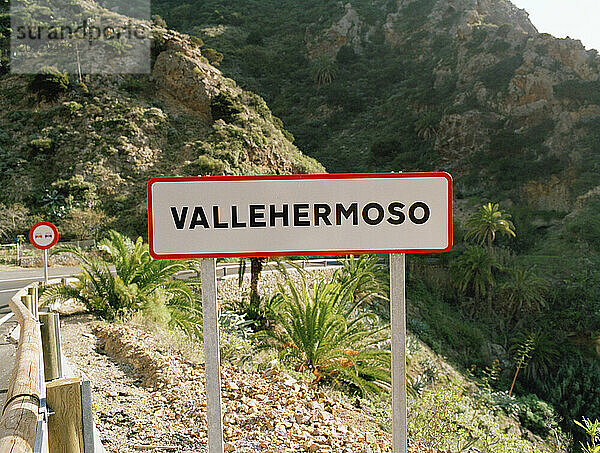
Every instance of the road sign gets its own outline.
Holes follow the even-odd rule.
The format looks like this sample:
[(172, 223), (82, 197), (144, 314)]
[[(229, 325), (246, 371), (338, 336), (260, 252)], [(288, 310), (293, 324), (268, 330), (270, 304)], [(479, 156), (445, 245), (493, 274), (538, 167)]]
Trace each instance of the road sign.
[(39, 222), (32, 227), (29, 233), (29, 239), (33, 246), (39, 249), (43, 250), (51, 248), (58, 242), (59, 234), (57, 227), (49, 222)]
[(397, 174), (363, 174), (227, 177), (163, 177), (150, 180), (148, 186), (149, 234), (150, 254), (156, 259), (202, 258), (203, 315), (206, 376), (208, 443), (210, 453), (223, 453), (217, 293), (216, 289), (215, 258), (233, 256), (267, 256), (390, 253), (390, 297), (392, 365), (393, 453), (407, 453), (407, 443), (405, 272), (405, 253), (446, 252), (452, 248), (452, 178), (446, 173), (401, 173)]
[(447, 252), (452, 246), (452, 178), (446, 173), (397, 173), (391, 174), (354, 174), (234, 177), (165, 177), (151, 179), (148, 184), (149, 233), (150, 252), (154, 258), (199, 258), (239, 256), (334, 255), (368, 253), (422, 253)]
[(52, 247), (58, 242), (59, 234), (57, 227), (49, 222), (39, 222), (32, 227), (29, 233), (29, 239), (33, 246), (43, 251), (44, 273), (44, 281), (47, 286), (48, 283), (48, 257), (47, 250)]

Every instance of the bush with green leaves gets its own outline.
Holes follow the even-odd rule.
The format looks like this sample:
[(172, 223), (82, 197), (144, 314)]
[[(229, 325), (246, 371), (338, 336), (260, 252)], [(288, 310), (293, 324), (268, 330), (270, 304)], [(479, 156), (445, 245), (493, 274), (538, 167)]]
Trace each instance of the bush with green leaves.
[(172, 279), (175, 273), (190, 268), (191, 264), (185, 261), (165, 260), (155, 260), (149, 255), (148, 248), (139, 237), (136, 242), (111, 229), (107, 237), (98, 242), (98, 251), (106, 253), (107, 259), (88, 254), (74, 246), (61, 246), (54, 249), (53, 254), (69, 253), (74, 255), (80, 262), (81, 272), (76, 276), (77, 280), (72, 284), (61, 284), (50, 286), (41, 297), (41, 304), (72, 299), (82, 302), (91, 313), (112, 321), (141, 311), (146, 312), (157, 321), (162, 321), (181, 328), (189, 333), (200, 334), (201, 330), (200, 315), (191, 290), (183, 281)]
[(519, 411), (519, 418), (523, 426), (536, 434), (544, 437), (551, 433), (552, 430), (558, 429), (557, 415), (551, 404), (541, 400), (535, 394), (529, 394), (518, 399)]
[(582, 421), (575, 420), (574, 423), (578, 426), (583, 429), (585, 433), (587, 438), (585, 444), (581, 441), (580, 445), (583, 453), (600, 453), (600, 421), (596, 420), (592, 421), (584, 417)]
[(532, 389), (536, 394), (551, 404), (562, 419), (561, 425), (566, 430), (572, 433), (576, 442), (584, 442), (585, 434), (576, 429), (574, 420), (580, 420), (586, 417), (593, 419), (600, 419), (600, 369), (596, 359), (587, 359), (571, 351), (565, 355), (560, 367), (544, 381), (528, 381), (528, 388)]
[(496, 284), (496, 278), (495, 274), (501, 268), (494, 255), (484, 248), (480, 246), (468, 246), (464, 252), (455, 262), (452, 267), (453, 273), (455, 277), (454, 284), (465, 295), (474, 297), (476, 301), (480, 301), (485, 297), (491, 300), (490, 293)]
[(358, 311), (360, 303), (356, 303), (352, 296), (356, 286), (355, 280), (343, 285), (334, 278), (328, 281), (321, 279), (314, 282), (311, 290), (305, 280), (298, 286), (287, 279), (287, 290), (281, 287), (283, 299), (275, 315), (276, 326), (273, 330), (265, 331), (262, 337), (279, 350), (282, 361), (294, 366), (297, 371), (311, 371), (315, 377), (315, 383), (323, 380), (345, 382), (362, 393), (379, 392), (387, 388), (390, 381), (390, 351), (381, 347), (383, 327), (376, 325), (374, 315)]
[(39, 95), (38, 96), (50, 101), (54, 100), (67, 91), (69, 87), (69, 79), (68, 74), (60, 72), (57, 68), (48, 66), (47, 66), (40, 69), (40, 73), (35, 75), (30, 82), (29, 89)]
[(533, 444), (515, 434), (506, 431), (502, 426), (501, 421), (502, 415), (495, 415), (493, 410), (476, 402), (472, 398), (458, 382), (451, 381), (442, 385), (436, 385), (425, 391), (419, 396), (409, 395), (409, 405), (408, 434), (411, 439), (437, 451), (446, 451), (459, 452), (476, 451), (490, 453), (536, 453), (556, 451), (565, 451), (564, 446), (555, 449), (545, 446)]
[(499, 287), (500, 299), (504, 311), (511, 317), (518, 318), (527, 313), (532, 313), (541, 311), (546, 305), (545, 295), (548, 289), (549, 285), (548, 281), (540, 277), (534, 267), (515, 266), (507, 269), (508, 275), (508, 279)]
[(235, 116), (243, 111), (241, 104), (238, 100), (234, 99), (230, 93), (223, 91), (211, 99), (210, 107), (212, 116), (214, 121), (221, 119), (228, 123), (234, 122)]

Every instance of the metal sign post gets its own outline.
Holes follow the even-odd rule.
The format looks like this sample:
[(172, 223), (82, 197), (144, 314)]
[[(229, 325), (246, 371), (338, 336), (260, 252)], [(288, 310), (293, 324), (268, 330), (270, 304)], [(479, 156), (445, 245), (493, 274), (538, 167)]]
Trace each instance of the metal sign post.
[(48, 256), (47, 249), (44, 249), (43, 252), (44, 272), (44, 283), (47, 287), (49, 282), (48, 273)]
[(216, 260), (212, 258), (206, 258), (201, 261), (201, 282), (203, 306), (203, 333), (205, 353), (205, 364), (207, 411), (208, 439), (208, 453), (223, 453), (223, 441), (221, 395), (219, 337), (218, 324), (217, 286), (216, 277)]
[(391, 326), (391, 346), (392, 356), (391, 360), (392, 384), (393, 443), (393, 453), (407, 453), (407, 399), (406, 376), (406, 317), (405, 294), (405, 254), (390, 254), (390, 304)]

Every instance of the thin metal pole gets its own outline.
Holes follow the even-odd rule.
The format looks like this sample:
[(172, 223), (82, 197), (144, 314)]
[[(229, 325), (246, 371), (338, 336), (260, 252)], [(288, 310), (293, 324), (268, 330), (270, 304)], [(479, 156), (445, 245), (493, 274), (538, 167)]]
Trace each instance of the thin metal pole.
[(44, 283), (47, 287), (48, 285), (48, 256), (47, 249), (44, 249), (43, 251), (44, 271)]
[(393, 453), (407, 453), (407, 400), (406, 377), (406, 316), (405, 293), (405, 254), (391, 254), (390, 259), (390, 303), (392, 356), (391, 360), (392, 382), (393, 442)]
[(201, 270), (201, 276), (203, 307), (203, 330), (205, 354), (206, 393), (207, 401), (208, 449), (209, 453), (223, 453), (223, 439), (221, 397), (220, 363), (217, 296), (216, 265), (216, 259), (202, 259)]

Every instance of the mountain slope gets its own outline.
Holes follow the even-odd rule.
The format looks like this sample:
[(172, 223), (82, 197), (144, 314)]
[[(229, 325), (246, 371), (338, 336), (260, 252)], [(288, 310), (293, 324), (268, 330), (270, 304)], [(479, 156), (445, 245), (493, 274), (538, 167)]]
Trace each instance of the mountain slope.
[[(223, 69), (263, 95), (296, 136), (299, 147), (324, 163), (329, 171), (436, 169), (451, 170), (456, 177), (460, 196), (488, 195), (490, 184), (512, 198), (526, 200), (531, 206), (546, 209), (564, 209), (578, 196), (599, 184), (598, 174), (586, 168), (598, 147), (594, 125), (600, 116), (598, 70), (600, 59), (595, 51), (586, 51), (578, 41), (560, 40), (537, 32), (526, 13), (505, 0), (425, 0), (328, 2), (210, 1), (195, 9), (180, 1), (158, 0), (154, 8), (170, 25), (200, 35), (206, 42), (224, 52)], [(504, 177), (508, 171), (514, 176), (509, 183)]]
[[(588, 51), (577, 41), (538, 33), (525, 12), (505, 0), (359, 0), (346, 1), (286, 0), (208, 0), (199, 5), (185, 0), (156, 0), (153, 7), (171, 26), (195, 35), (225, 54), (220, 68), (244, 86), (261, 94), (294, 135), (299, 147), (325, 165), (328, 171), (371, 171), (446, 170), (455, 180), (455, 250), (435, 263), (411, 257), (423, 269), (414, 271), (415, 287), (407, 287), (419, 316), (409, 320), (438, 352), (454, 357), (465, 370), (476, 364), (482, 373), (500, 363), (500, 389), (509, 389), (516, 367), (513, 348), (528, 338), (536, 338), (534, 365), (518, 376), (516, 393), (536, 395), (553, 404), (576, 439), (583, 440), (582, 432), (572, 421), (600, 417), (600, 362), (597, 355), (600, 329), (600, 213), (600, 58), (595, 50)], [(501, 270), (489, 270), (496, 282), (488, 288), (494, 303), (489, 313), (478, 296), (458, 288), (454, 270), (465, 249), (463, 221), (485, 202), (499, 202), (504, 212), (512, 213), (517, 239), (499, 238)], [(547, 283), (542, 309), (507, 315), (502, 311), (513, 270), (527, 269)], [(426, 289), (418, 286), (434, 273)]]
[[(153, 70), (151, 76), (86, 76), (82, 85), (73, 76), (60, 86), (61, 74), (49, 75), (40, 89), (39, 78), (6, 74), (0, 77), (0, 102), (4, 108), (0, 111), (0, 204), (26, 207), (31, 215), (58, 222), (65, 236), (94, 235), (94, 230), (107, 227), (112, 218), (116, 227), (133, 235), (142, 234), (146, 229), (145, 184), (150, 177), (161, 175), (255, 174), (322, 172), (324, 167), (304, 155), (290, 142), (291, 137), (259, 96), (244, 90), (209, 63), (198, 46), (187, 37), (160, 27), (154, 27)], [(22, 231), (10, 231), (7, 235), (17, 234)]]

